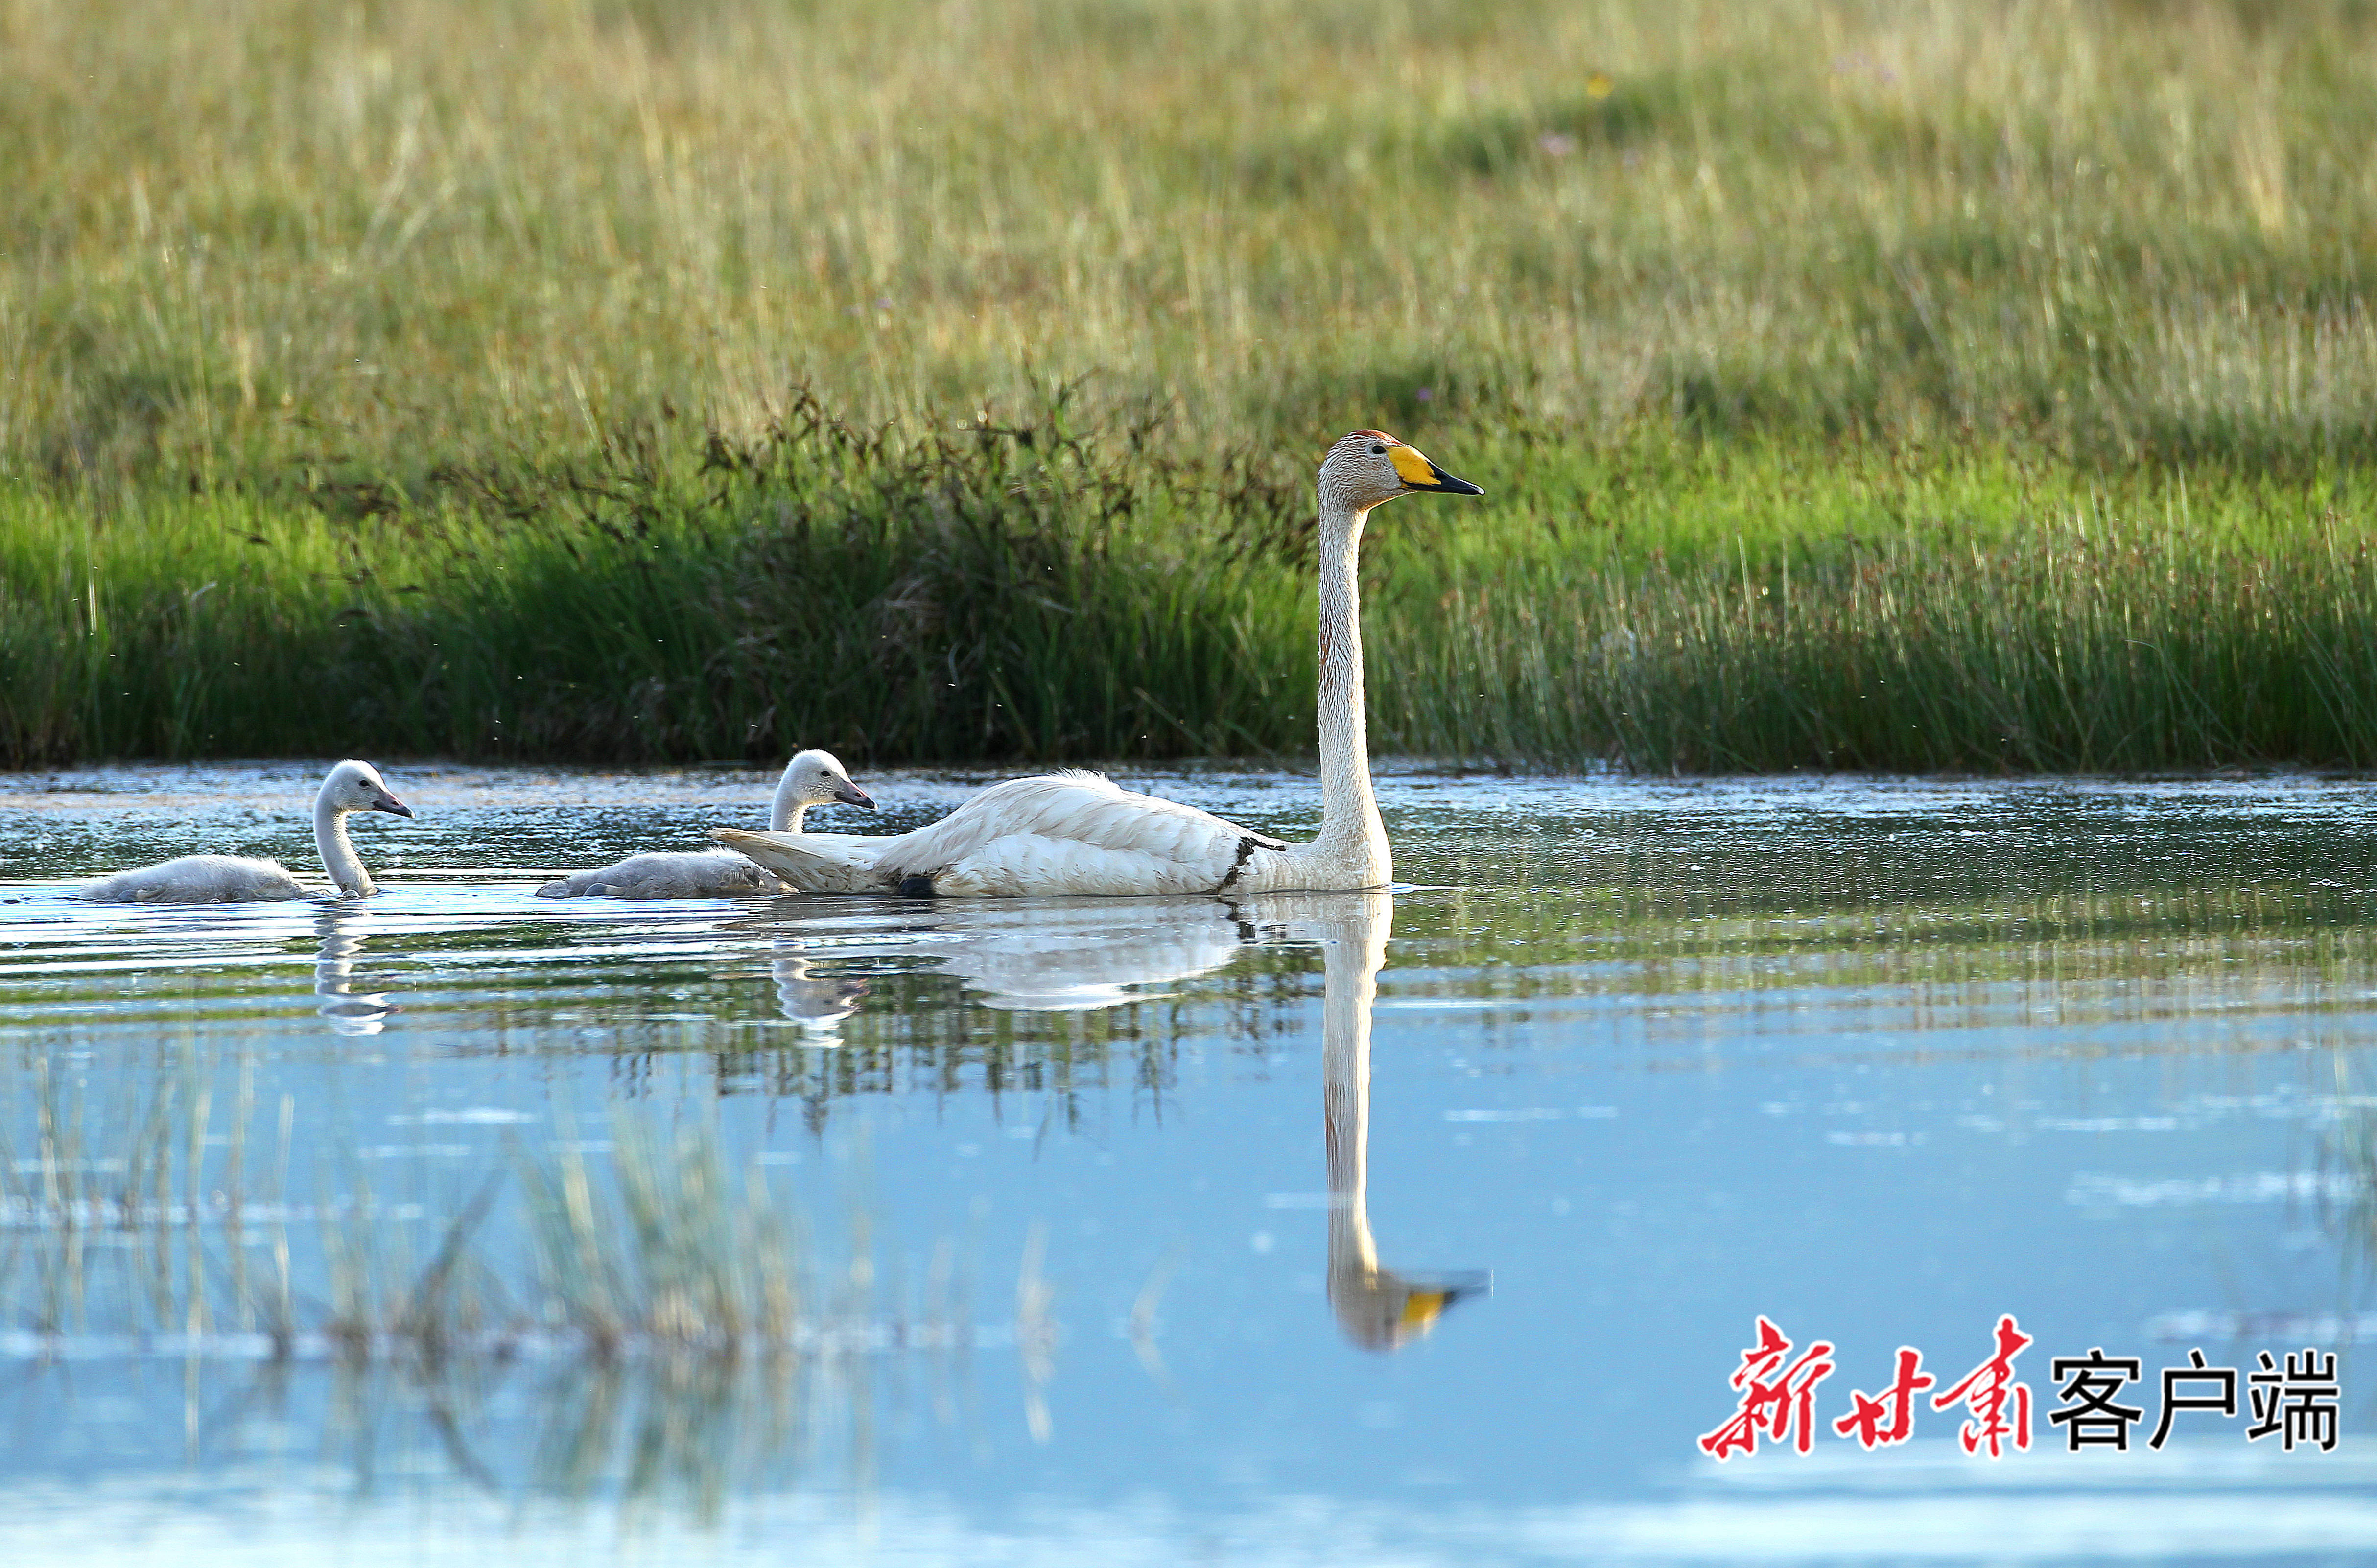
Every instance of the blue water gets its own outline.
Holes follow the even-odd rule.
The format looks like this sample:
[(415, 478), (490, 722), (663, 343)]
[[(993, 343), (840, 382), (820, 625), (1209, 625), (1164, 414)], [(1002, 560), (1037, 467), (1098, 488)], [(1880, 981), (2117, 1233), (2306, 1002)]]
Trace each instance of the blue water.
[[(422, 816), (358, 832), (386, 892), (365, 904), (151, 909), (76, 904), (71, 880), (203, 847), (308, 858), (311, 764), (18, 776), (0, 785), (0, 1096), (12, 1208), (0, 1208), (0, 1562), (543, 1561), (1263, 1562), (2364, 1561), (2374, 1552), (2371, 1282), (2377, 792), (2348, 779), (2070, 784), (1507, 779), (1396, 772), (1380, 790), (1405, 887), (1390, 900), (1000, 904), (793, 899), (645, 904), (533, 899), (543, 877), (758, 817), (764, 778), (388, 767)], [(607, 1193), (623, 1167), (706, 1157), (768, 1191), (801, 1249), (802, 1325), (778, 1355), (588, 1354), (541, 1303), (523, 1184), (573, 1167)], [(2015, 1363), (2036, 1403), (2030, 1448), (1994, 1463), (1961, 1452), (1957, 1413), (1917, 1408), (1912, 1442), (1869, 1454), (1829, 1425), (1913, 1346), (1943, 1388), (1984, 1359), (2003, 1313), (2035, 1339)], [(468, 1246), (480, 1336), (436, 1365), (394, 1342), (357, 1355), (312, 1335), (273, 1359), (273, 1300), (303, 1329), (334, 1316), (340, 1267), (402, 1295), (484, 1192)], [(2250, 1419), (2192, 1414), (2152, 1454), (2159, 1371), (2196, 1348), (2240, 1372), (2308, 1346), (2337, 1355), (2337, 1445), (2246, 1441)], [(1762, 1313), (1796, 1343), (1835, 1347), (1808, 1454), (1786, 1441), (1718, 1466), (1695, 1444), (1735, 1409), (1727, 1381)], [(55, 1170), (120, 1192), (163, 1147), (197, 1153), (200, 1215), (61, 1239)], [(2143, 1363), (2131, 1452), (2066, 1453), (2049, 1361), (2097, 1347)], [(1291, 836), (1311, 829), (1307, 780), (1213, 771), (1135, 781)], [(966, 780), (865, 777), (897, 826), (946, 808)]]

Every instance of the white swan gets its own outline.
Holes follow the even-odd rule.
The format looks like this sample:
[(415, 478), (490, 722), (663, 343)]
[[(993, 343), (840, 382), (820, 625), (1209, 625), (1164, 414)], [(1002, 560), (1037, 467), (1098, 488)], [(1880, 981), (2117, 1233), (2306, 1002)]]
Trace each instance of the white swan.
[[(560, 898), (590, 896), (636, 898), (731, 897), (784, 892), (783, 883), (742, 856), (725, 850), (639, 854), (608, 866), (555, 880), (537, 889), (537, 897)], [(852, 782), (840, 761), (825, 751), (808, 748), (794, 755), (784, 771), (771, 800), (770, 830), (800, 840), (802, 820), (810, 806), (838, 802), (873, 808), (874, 801)]]
[[(98, 901), (182, 904), (300, 899), (315, 895), (275, 861), (202, 854), (120, 873), (95, 881), (80, 891), (83, 897)], [(330, 771), (316, 797), (314, 810), (317, 844), (326, 868), (341, 897), (370, 897), (378, 891), (349, 840), (344, 818), (357, 811), (383, 811), (410, 818), (413, 811), (394, 796), (371, 763), (346, 760)]]
[(1368, 760), (1356, 567), (1359, 540), (1370, 509), (1399, 496), (1417, 492), (1479, 495), (1479, 487), (1447, 474), (1414, 449), (1380, 432), (1363, 429), (1335, 442), (1319, 474), (1319, 733), (1323, 821), (1315, 842), (1293, 846), (1184, 805), (1122, 789), (1093, 772), (1068, 772), (997, 784), (929, 827), (896, 836), (765, 834), (722, 829), (712, 834), (807, 892), (898, 892), (942, 896), (1126, 895), (1355, 890), (1385, 886), (1392, 879), (1391, 855), (1371, 787)]

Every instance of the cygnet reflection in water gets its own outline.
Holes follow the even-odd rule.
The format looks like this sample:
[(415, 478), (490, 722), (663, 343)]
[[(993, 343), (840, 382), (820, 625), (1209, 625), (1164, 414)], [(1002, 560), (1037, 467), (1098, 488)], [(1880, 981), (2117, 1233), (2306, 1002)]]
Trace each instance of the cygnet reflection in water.
[(316, 922), (318, 938), (314, 991), (320, 999), (316, 1011), (341, 1035), (370, 1035), (381, 1033), (386, 1017), (398, 1010), (379, 993), (356, 993), (352, 988), (353, 960), (364, 943), (372, 916), (357, 911), (333, 907), (320, 912)]
[(771, 960), (770, 969), (783, 1019), (800, 1025), (812, 1044), (839, 1044), (838, 1032), (841, 1023), (857, 1011), (870, 988), (865, 979), (816, 969), (814, 959), (803, 953), (788, 953)]
[[(1421, 1275), (1381, 1265), (1367, 1211), (1369, 1053), (1373, 1004), (1393, 919), (1393, 899), (1383, 892), (1167, 899), (947, 903), (926, 906), (913, 917), (886, 918), (879, 904), (862, 915), (798, 919), (792, 924), (831, 942), (831, 958), (929, 954), (939, 971), (963, 978), (986, 1006), (1030, 1011), (1086, 1011), (1148, 999), (1163, 986), (1205, 975), (1227, 965), (1241, 947), (1276, 941), (1317, 944), (1323, 952), (1323, 1104), (1329, 1191), (1327, 1293), (1341, 1329), (1355, 1345), (1383, 1352), (1426, 1336), (1448, 1306), (1490, 1293), (1491, 1274), (1478, 1270)], [(783, 964), (798, 963), (801, 987), (831, 986), (801, 960), (778, 960), (779, 990), (794, 1016)], [(880, 933), (879, 940), (829, 938), (835, 929)], [(856, 1010), (859, 997), (851, 995), (833, 1023)], [(804, 1005), (816, 1005), (824, 990), (803, 990)]]

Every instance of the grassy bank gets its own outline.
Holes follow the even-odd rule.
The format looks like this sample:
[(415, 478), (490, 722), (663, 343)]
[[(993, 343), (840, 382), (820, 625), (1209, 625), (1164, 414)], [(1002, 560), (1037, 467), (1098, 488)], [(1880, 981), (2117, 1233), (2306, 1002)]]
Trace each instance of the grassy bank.
[(2128, 768), (2371, 760), (2370, 529), (2377, 353), (2362, 257), (2377, 252), (2377, 18), (2355, 5), (1750, 3), (1187, 0), (803, 7), (745, 0), (388, 0), (343, 9), (259, 0), (199, 12), (161, 0), (0, 0), (0, 764), (92, 755), (364, 751), (607, 760), (758, 756), (821, 741), (860, 760), (1303, 751), (1311, 734), (1308, 584), (1298, 552), (1312, 455), (1344, 427), (1392, 427), (1493, 491), (1487, 506), (1387, 513), (1370, 559), (1375, 719), (1389, 749), (1648, 768)]
[(856, 758), (1175, 754), (1291, 743), (1273, 726), (1246, 734), (1236, 715), (1275, 708), (1283, 676), (1309, 689), (1310, 655), (1280, 668), (1261, 620), (1296, 617), (1294, 581), (1215, 533), (1213, 509), (1046, 423), (1020, 434), (985, 433), (896, 445), (798, 413), (779, 431), (734, 447), (683, 431), (624, 440), (563, 471), (492, 468), (458, 477), (442, 502), (333, 518), (309, 506), (232, 493), (148, 500), (93, 527), (78, 507), (19, 494), (0, 516), (0, 756), (21, 763), (83, 754), (176, 756), (320, 750), (584, 760), (772, 757), (803, 744), (842, 745)]
[[(234, 492), (152, 501), (104, 520), (34, 492), (0, 500), (0, 758), (23, 766), (80, 755), (415, 754), (588, 760), (775, 758), (802, 744), (829, 744), (854, 761), (1303, 753), (1313, 736), (1313, 628), (1303, 490), (1293, 475), (1166, 465), (1129, 436), (1075, 436), (1055, 416), (902, 440), (854, 431), (805, 406), (749, 443), (663, 428), (562, 472), (485, 470), (441, 502), (345, 516)], [(1492, 492), (1478, 507), (1409, 499), (1378, 514), (1366, 563), (1373, 721), (1382, 750), (1568, 764), (1601, 758), (1652, 771), (1818, 768), (2116, 770), (2377, 760), (2377, 580), (2370, 473), (2353, 468), (2286, 480), (2144, 472), (2112, 481), (2001, 453), (1643, 442), (1594, 451), (1545, 449), (1480, 437), (1459, 461)]]

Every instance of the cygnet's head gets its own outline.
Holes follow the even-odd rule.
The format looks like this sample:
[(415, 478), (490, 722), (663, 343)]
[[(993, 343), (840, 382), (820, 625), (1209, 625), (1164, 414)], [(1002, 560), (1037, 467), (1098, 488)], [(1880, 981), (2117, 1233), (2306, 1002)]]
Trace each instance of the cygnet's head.
[(372, 763), (352, 760), (339, 763), (328, 776), (317, 797), (317, 806), (327, 806), (340, 813), (381, 811), (410, 818), (415, 813), (392, 794)]
[(1478, 486), (1447, 474), (1415, 449), (1378, 430), (1357, 430), (1340, 438), (1329, 450), (1320, 470), (1319, 487), (1322, 502), (1357, 513), (1405, 494), (1430, 493), (1474, 496), (1484, 494)]
[(830, 753), (818, 749), (805, 749), (790, 759), (779, 791), (788, 792), (790, 801), (803, 805), (842, 803), (874, 810), (876, 802), (852, 781), (842, 764)]

